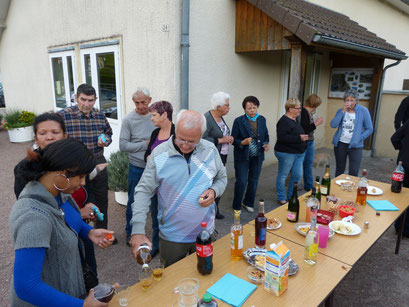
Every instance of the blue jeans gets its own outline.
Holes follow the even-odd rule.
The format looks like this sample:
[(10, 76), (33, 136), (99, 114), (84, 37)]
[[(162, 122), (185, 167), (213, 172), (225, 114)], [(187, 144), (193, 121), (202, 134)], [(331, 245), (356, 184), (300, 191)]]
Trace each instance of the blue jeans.
[[(305, 153), (299, 154), (286, 153), (275, 151), (275, 155), (278, 160), (278, 173), (276, 179), (277, 200), (279, 201), (286, 200), (290, 199), (292, 195), (293, 191), (294, 182), (299, 182), (302, 175), (303, 168), (303, 164)], [(291, 178), (289, 186), (287, 192), (287, 198), (285, 191), (285, 181), (287, 177), (291, 171)]]
[(252, 157), (247, 160), (234, 160), (235, 175), (236, 179), (234, 193), (233, 208), (236, 210), (240, 210), (244, 192), (247, 185), (247, 188), (243, 202), (243, 204), (249, 207), (254, 207), (254, 203), (259, 177), (261, 171), (262, 161), (259, 161), (259, 157)]
[(313, 140), (310, 140), (306, 142), (306, 148), (304, 160), (303, 165), (303, 172), (304, 186), (304, 190), (308, 191), (312, 190), (312, 188), (314, 184), (312, 171), (315, 153), (314, 142)]
[(152, 227), (153, 231), (152, 238), (152, 251), (160, 250), (159, 249), (159, 233), (158, 214), (158, 198), (156, 193), (151, 199), (150, 211), (152, 222)]
[(126, 211), (126, 225), (125, 230), (127, 237), (131, 236), (132, 231), (132, 227), (130, 223), (133, 214), (132, 211), (132, 205), (134, 201), (134, 191), (143, 173), (144, 169), (144, 168), (137, 167), (131, 164), (129, 164), (128, 185), (128, 199)]

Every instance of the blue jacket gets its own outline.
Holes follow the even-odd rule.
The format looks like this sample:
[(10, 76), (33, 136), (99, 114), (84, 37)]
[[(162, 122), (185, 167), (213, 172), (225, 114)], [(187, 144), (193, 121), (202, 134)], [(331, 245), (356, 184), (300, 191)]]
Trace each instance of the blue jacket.
[[(356, 104), (355, 108), (355, 112), (356, 116), (355, 119), (354, 130), (351, 141), (348, 148), (363, 148), (363, 143), (365, 139), (371, 135), (373, 131), (373, 127), (371, 117), (369, 112), (367, 108), (360, 105)], [(345, 113), (340, 108), (329, 125), (333, 128), (339, 128), (334, 135), (332, 143), (336, 148), (341, 137), (342, 129), (342, 124), (344, 117)]]
[[(241, 145), (241, 141), (246, 138), (252, 137), (252, 133), (250, 125), (248, 120), (245, 114), (236, 118), (234, 121), (232, 129), (232, 135), (234, 138), (233, 144), (234, 146), (234, 160), (249, 160), (249, 146), (245, 145)], [(258, 154), (259, 161), (264, 161), (264, 149), (262, 146), (269, 143), (269, 136), (266, 124), (266, 118), (260, 115), (257, 119), (257, 128), (258, 132), (257, 141), (258, 139), (259, 156)]]

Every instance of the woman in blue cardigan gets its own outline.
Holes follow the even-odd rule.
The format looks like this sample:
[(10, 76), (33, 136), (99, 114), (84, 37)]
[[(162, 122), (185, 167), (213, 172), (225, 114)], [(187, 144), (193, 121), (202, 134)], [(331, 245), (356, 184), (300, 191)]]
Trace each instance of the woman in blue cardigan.
[(344, 173), (346, 165), (346, 160), (349, 156), (349, 175), (358, 176), (358, 174), (362, 158), (362, 153), (364, 140), (372, 134), (373, 128), (371, 117), (367, 108), (358, 104), (359, 98), (359, 93), (355, 90), (347, 90), (344, 95), (344, 104), (342, 108), (338, 110), (330, 124), (332, 128), (338, 128), (333, 138), (334, 151), (336, 160), (336, 171), (335, 176), (338, 176)]
[[(269, 150), (269, 136), (266, 124), (266, 118), (258, 114), (258, 108), (260, 104), (259, 100), (253, 96), (249, 96), (244, 99), (242, 104), (245, 114), (235, 119), (233, 124), (232, 131), (234, 150), (234, 160), (235, 176), (236, 180), (235, 184), (233, 206), (234, 210), (240, 210), (242, 205), (248, 212), (254, 212), (254, 203), (261, 167), (264, 160), (264, 152)], [(244, 200), (243, 196), (246, 189)]]

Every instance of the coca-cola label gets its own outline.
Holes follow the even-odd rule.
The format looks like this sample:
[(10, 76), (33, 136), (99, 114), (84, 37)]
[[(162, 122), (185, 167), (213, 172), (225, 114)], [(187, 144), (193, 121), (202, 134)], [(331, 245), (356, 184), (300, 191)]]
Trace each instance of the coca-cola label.
[(402, 182), (404, 179), (404, 174), (400, 173), (395, 173), (394, 171), (392, 179), (393, 181), (397, 181)]
[(206, 245), (204, 245), (196, 244), (196, 254), (200, 257), (207, 257), (213, 255), (213, 243)]

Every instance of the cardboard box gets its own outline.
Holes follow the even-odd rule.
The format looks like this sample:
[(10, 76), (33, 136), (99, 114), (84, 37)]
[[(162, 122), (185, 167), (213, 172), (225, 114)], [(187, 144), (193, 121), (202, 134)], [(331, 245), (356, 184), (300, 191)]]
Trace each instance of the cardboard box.
[(265, 278), (264, 287), (265, 291), (275, 294), (276, 296), (280, 296), (284, 292), (287, 290), (288, 284), (288, 275), (289, 269), (290, 251), (281, 241), (277, 244), (270, 245), (270, 250), (266, 252), (265, 271)]

